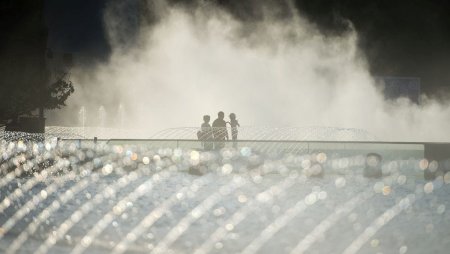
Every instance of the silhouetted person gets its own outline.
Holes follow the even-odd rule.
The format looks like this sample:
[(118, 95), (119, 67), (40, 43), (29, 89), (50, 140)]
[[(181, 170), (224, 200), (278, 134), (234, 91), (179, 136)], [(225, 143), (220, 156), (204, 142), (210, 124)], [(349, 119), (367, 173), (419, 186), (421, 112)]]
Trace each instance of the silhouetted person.
[(224, 114), (221, 110), (218, 114), (218, 118), (213, 122), (212, 126), (213, 130), (214, 144), (214, 149), (220, 149), (224, 147), (225, 145), (224, 141), (229, 139), (226, 127), (226, 123), (224, 120)]
[(204, 121), (201, 126), (201, 133), (199, 137), (199, 138), (202, 142), (203, 148), (206, 150), (211, 150), (213, 147), (213, 131), (211, 125), (209, 124), (210, 120), (210, 116), (208, 115), (204, 115), (203, 117), (203, 121)]
[(236, 148), (237, 148), (237, 142), (238, 131), (237, 127), (241, 127), (240, 126), (236, 118), (236, 115), (233, 113), (232, 113), (228, 116), (230, 117), (230, 121), (229, 123), (231, 127), (231, 132), (233, 143), (233, 147)]

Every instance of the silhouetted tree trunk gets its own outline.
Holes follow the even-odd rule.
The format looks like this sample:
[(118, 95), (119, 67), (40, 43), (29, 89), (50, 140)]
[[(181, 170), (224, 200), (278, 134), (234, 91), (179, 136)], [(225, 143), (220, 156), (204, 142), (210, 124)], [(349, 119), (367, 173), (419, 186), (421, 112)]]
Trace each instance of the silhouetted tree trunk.
[[(26, 122), (26, 125), (32, 125), (35, 120), (38, 127), (24, 128), (28, 129), (44, 131), (43, 125), (44, 117), (44, 109), (60, 108), (68, 97), (74, 90), (70, 81), (66, 80), (67, 74), (63, 73), (58, 76), (55, 82), (50, 83), (50, 73), (46, 65), (47, 41), (48, 34), (43, 14), (44, 6), (44, 0), (2, 0), (0, 7), (0, 28), (3, 34), (0, 38), (0, 124), (5, 124), (15, 130), (21, 130), (21, 124)], [(22, 119), (30, 116), (37, 108), (38, 112), (38, 119)]]

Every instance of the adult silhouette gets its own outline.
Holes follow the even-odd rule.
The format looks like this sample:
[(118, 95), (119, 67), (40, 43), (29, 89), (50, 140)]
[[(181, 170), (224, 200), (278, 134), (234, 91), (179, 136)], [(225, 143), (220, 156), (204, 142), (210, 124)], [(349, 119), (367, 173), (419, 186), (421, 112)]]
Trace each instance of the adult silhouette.
[(218, 118), (212, 123), (214, 142), (214, 149), (220, 149), (224, 147), (225, 146), (225, 142), (224, 141), (229, 139), (225, 121), (224, 120), (224, 112), (220, 111), (219, 113), (218, 111)]

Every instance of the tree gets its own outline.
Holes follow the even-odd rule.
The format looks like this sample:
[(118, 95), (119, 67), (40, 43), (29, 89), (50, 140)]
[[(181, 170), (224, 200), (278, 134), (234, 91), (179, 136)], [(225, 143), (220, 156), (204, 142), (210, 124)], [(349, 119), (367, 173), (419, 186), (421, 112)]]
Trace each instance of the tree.
[(30, 85), (26, 87), (18, 84), (15, 88), (11, 86), (7, 86), (7, 90), (2, 87), (2, 92), (0, 96), (0, 124), (6, 124), (16, 122), (20, 116), (30, 116), (32, 112), (40, 108), (49, 109), (58, 109), (65, 105), (65, 102), (70, 95), (74, 92), (74, 88), (72, 82), (67, 79), (67, 73), (61, 73), (54, 82), (46, 86), (36, 86)]

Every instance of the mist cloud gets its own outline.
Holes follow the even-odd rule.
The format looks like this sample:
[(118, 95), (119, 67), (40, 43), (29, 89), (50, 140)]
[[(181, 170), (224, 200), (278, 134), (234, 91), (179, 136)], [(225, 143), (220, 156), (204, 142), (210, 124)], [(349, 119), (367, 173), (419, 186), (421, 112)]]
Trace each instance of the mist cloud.
[[(126, 14), (120, 15), (116, 12), (106, 12), (105, 24), (113, 51), (109, 63), (97, 66), (94, 70), (79, 69), (74, 71), (72, 76), (75, 84), (81, 84), (75, 95), (70, 99), (69, 104), (78, 106), (85, 105), (93, 111), (100, 105), (104, 105), (110, 118), (114, 118), (119, 104), (125, 108), (127, 128), (144, 129), (150, 134), (165, 128), (200, 125), (203, 114), (210, 114), (213, 120), (220, 109), (227, 115), (232, 112), (236, 113), (241, 125), (262, 126), (327, 126), (365, 129), (380, 140), (431, 141), (448, 141), (446, 129), (450, 122), (450, 107), (424, 97), (420, 106), (411, 103), (404, 98), (394, 102), (385, 102), (380, 90), (370, 75), (364, 55), (357, 47), (358, 35), (352, 30), (340, 36), (325, 36), (303, 18), (294, 13), (290, 18), (280, 19), (268, 12), (263, 20), (252, 22), (241, 22), (212, 4), (204, 5), (194, 9), (174, 8), (159, 2), (159, 22), (151, 26), (142, 26), (133, 41), (125, 47), (123, 41), (130, 32), (123, 25), (128, 18)], [(110, 119), (109, 124), (113, 126), (118, 122)]]

